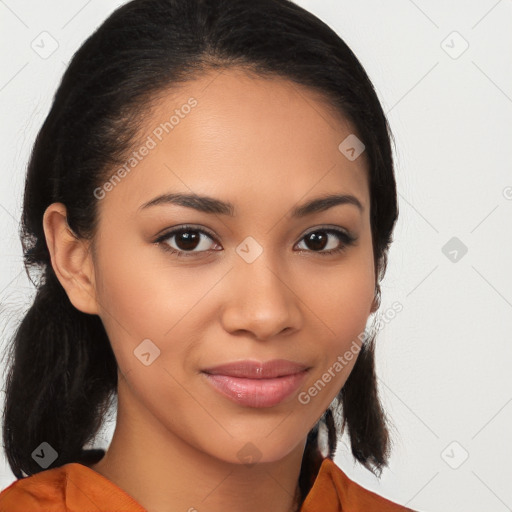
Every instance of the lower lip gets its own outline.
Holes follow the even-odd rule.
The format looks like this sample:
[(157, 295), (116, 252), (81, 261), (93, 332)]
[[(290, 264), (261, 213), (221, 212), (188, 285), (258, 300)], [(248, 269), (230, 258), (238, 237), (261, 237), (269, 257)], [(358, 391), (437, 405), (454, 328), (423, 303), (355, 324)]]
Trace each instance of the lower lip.
[(297, 390), (307, 374), (307, 369), (299, 373), (276, 378), (261, 379), (241, 378), (224, 375), (216, 375), (204, 373), (208, 381), (215, 389), (228, 398), (241, 405), (257, 408), (270, 407), (277, 405)]

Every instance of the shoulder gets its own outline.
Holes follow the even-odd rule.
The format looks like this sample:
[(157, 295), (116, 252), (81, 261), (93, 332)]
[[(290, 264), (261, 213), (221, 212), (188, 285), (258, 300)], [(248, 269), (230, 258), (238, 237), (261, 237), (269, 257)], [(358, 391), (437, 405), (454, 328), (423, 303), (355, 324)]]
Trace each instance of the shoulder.
[(88, 467), (78, 463), (69, 463), (59, 467), (45, 470), (15, 481), (0, 493), (0, 512), (9, 512), (62, 512), (66, 510), (72, 510), (78, 512), (93, 510), (115, 512), (145, 512), (143, 508), (139, 505), (126, 493), (104, 477)]
[(332, 459), (326, 458), (323, 461), (316, 479), (304, 502), (301, 512), (313, 512), (319, 510), (326, 512), (342, 510), (346, 512), (414, 512), (413, 510), (393, 502), (365, 488), (353, 481), (336, 465)]
[(43, 471), (36, 474), (19, 479), (12, 483), (0, 493), (0, 510), (3, 512), (15, 512), (25, 510), (34, 510), (32, 511), (46, 510), (50, 512), (56, 511), (58, 506), (62, 506), (64, 499), (66, 475), (66, 466)]

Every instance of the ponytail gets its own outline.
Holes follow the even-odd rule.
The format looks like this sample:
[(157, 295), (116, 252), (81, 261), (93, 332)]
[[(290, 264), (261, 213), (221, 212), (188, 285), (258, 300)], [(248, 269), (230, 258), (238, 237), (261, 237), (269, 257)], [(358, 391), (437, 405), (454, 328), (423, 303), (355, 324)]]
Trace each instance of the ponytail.
[[(108, 400), (117, 387), (117, 366), (106, 333), (98, 316), (85, 314), (74, 308), (50, 265), (46, 269), (42, 284), (38, 288), (34, 302), (24, 317), (13, 338), (13, 362), (8, 371), (6, 383), (6, 399), (3, 417), (3, 432), (4, 446), (10, 467), (17, 478), (22, 478), (22, 471), (27, 475), (71, 462), (100, 460), (105, 450), (83, 450), (83, 446), (92, 439), (101, 425), (103, 416), (109, 405)], [(43, 442), (47, 443), (57, 452), (57, 458), (48, 466), (42, 467), (34, 453)]]
[(346, 425), (349, 436), (352, 454), (356, 460), (376, 475), (380, 477), (383, 467), (387, 466), (388, 458), (390, 454), (390, 440), (388, 426), (389, 420), (386, 416), (378, 396), (374, 351), (375, 345), (375, 336), (371, 336), (362, 346), (360, 353), (353, 369), (339, 395), (341, 399), (341, 408), (343, 419), (341, 431), (342, 433)]

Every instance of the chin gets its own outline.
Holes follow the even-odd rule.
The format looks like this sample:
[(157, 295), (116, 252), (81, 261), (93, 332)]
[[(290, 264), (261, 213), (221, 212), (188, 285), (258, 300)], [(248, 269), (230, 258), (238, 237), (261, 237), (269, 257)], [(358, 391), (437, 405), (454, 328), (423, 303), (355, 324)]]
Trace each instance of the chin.
[(289, 455), (294, 450), (300, 448), (302, 457), (303, 449), (303, 443), (307, 434), (304, 435), (304, 439), (299, 439), (294, 442), (290, 437), (276, 436), (272, 439), (272, 434), (256, 435), (256, 432), (254, 436), (248, 435), (237, 437), (233, 437), (227, 444), (217, 443), (213, 449), (208, 451), (218, 459), (228, 463), (243, 465), (250, 467), (258, 463), (272, 463), (280, 461)]

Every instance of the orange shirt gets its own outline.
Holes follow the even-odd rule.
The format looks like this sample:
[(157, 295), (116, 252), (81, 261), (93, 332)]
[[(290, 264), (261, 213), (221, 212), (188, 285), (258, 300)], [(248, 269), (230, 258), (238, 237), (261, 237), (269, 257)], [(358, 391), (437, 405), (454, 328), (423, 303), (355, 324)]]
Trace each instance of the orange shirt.
[[(59, 467), (45, 470), (30, 476), (14, 481), (0, 493), (0, 512), (148, 512), (128, 494), (102, 475), (80, 463), (69, 463)], [(314, 484), (301, 507), (301, 512), (415, 512), (410, 509), (392, 502), (366, 489), (349, 479), (345, 473), (329, 458), (324, 458)]]

